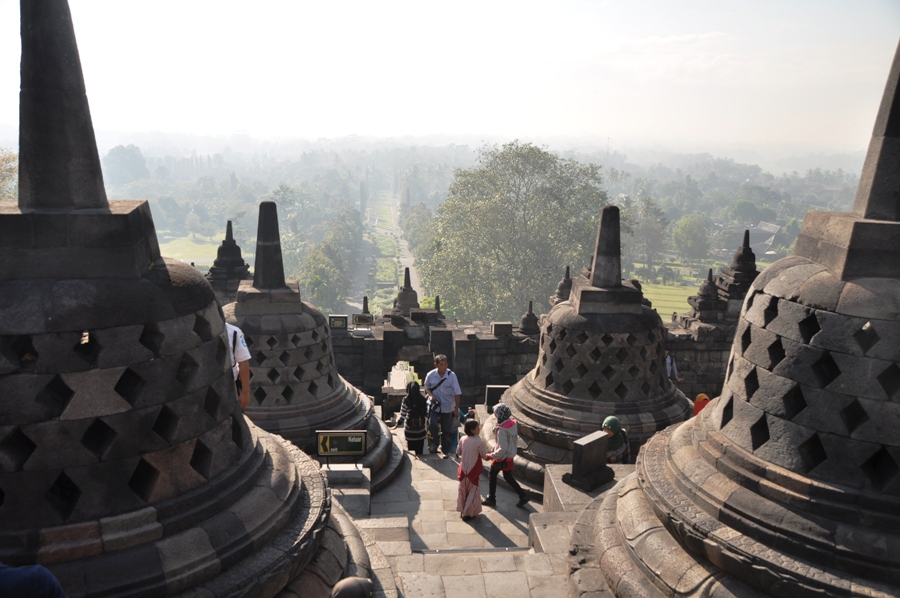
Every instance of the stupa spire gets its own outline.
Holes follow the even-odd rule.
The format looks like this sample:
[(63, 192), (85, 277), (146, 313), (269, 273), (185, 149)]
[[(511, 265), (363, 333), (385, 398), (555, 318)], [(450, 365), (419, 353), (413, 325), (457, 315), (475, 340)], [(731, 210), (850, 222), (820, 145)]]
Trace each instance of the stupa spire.
[(410, 268), (406, 267), (404, 271), (404, 282), (399, 291), (394, 303), (394, 312), (404, 316), (409, 316), (411, 308), (419, 308), (417, 292), (412, 288), (411, 279)]
[(369, 308), (368, 296), (364, 296), (363, 299), (361, 314), (368, 314), (370, 313)]
[(234, 241), (233, 236), (233, 232), (232, 221), (228, 219), (226, 227), (226, 234), (225, 241), (228, 242), (232, 242)]
[(277, 214), (277, 205), (271, 201), (262, 201), (259, 206), (259, 214), (255, 265), (253, 287), (260, 289), (278, 289), (286, 287)]
[(536, 334), (540, 332), (538, 317), (533, 313), (533, 301), (529, 301), (527, 312), (522, 316), (520, 324), (520, 331), (524, 334)]
[(22, 45), (19, 138), (19, 208), (23, 210), (57, 209), (62, 210), (107, 208), (108, 204), (70, 11), (66, 0), (43, 0), (39, 2), (20, 0)]
[(900, 195), (897, 191), (900, 166), (897, 156), (900, 149), (900, 88), (900, 44), (898, 47), (888, 77), (864, 165), (852, 212), (863, 218), (873, 220), (900, 221)]
[(616, 287), (621, 286), (621, 257), (619, 208), (615, 206), (605, 206), (602, 210), (595, 249), (591, 274), (591, 285), (595, 287)]

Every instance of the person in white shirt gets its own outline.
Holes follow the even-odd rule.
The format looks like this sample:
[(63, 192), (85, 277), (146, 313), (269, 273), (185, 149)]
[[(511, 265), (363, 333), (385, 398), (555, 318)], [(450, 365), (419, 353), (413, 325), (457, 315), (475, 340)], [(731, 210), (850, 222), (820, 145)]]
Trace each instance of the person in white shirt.
[(451, 436), (458, 428), (461, 391), (456, 374), (449, 369), (446, 355), (439, 354), (434, 357), (435, 368), (426, 375), (424, 382), (425, 391), (430, 398), (434, 406), (429, 419), (429, 430), (432, 434), (432, 442), (436, 444), (438, 436), (438, 427), (440, 431), (440, 441), (442, 452), (442, 458), (446, 458), (450, 455)]
[(242, 409), (246, 408), (250, 402), (250, 377), (249, 360), (251, 356), (241, 329), (231, 324), (226, 323), (228, 338), (232, 353), (232, 367), (236, 388), (236, 392)]
[(666, 355), (665, 360), (667, 377), (674, 382), (683, 383), (684, 379), (680, 377), (676, 365), (674, 356), (670, 354), (669, 350), (667, 348), (664, 355)]

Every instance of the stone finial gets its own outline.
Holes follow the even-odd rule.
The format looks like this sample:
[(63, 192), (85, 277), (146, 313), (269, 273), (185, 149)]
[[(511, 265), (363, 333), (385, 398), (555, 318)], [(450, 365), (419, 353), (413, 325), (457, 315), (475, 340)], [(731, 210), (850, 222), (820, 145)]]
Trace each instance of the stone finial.
[(239, 269), (243, 270), (242, 274), (246, 274), (247, 267), (242, 257), (241, 250), (234, 240), (232, 225), (232, 221), (227, 221), (225, 238), (217, 249), (217, 256), (211, 269), (212, 272), (214, 268), (218, 270), (225, 269)]
[(286, 287), (277, 214), (277, 205), (271, 201), (264, 201), (259, 204), (259, 214), (256, 253), (253, 287), (260, 289), (278, 289)]
[(900, 221), (900, 195), (897, 191), (900, 174), (900, 162), (897, 158), (900, 147), (900, 99), (898, 85), (900, 81), (900, 44), (898, 47), (889, 74), (875, 123), (872, 136), (863, 168), (852, 212), (862, 218), (872, 220)]
[(406, 267), (404, 273), (404, 284), (399, 290), (398, 294), (394, 302), (394, 310), (400, 314), (406, 316), (410, 315), (410, 309), (419, 307), (417, 292), (412, 288), (411, 281), (410, 268)]
[(533, 313), (533, 301), (529, 301), (527, 313), (522, 316), (520, 326), (520, 332), (527, 335), (536, 334), (540, 332), (538, 317)]
[(750, 246), (749, 235), (749, 230), (745, 229), (742, 244), (734, 253), (730, 267), (734, 272), (752, 272), (756, 271), (755, 256)]
[(559, 283), (555, 294), (549, 298), (551, 306), (563, 301), (568, 300), (571, 292), (572, 284), (572, 280), (570, 276), (570, 267), (567, 265), (565, 269), (565, 273), (563, 278)]
[(707, 280), (702, 283), (698, 291), (698, 296), (706, 298), (718, 299), (718, 291), (713, 280), (713, 270), (711, 267), (708, 271), (708, 275)]
[(251, 278), (248, 265), (244, 260), (241, 253), (241, 249), (234, 240), (231, 220), (227, 221), (225, 238), (217, 250), (217, 256), (209, 270), (207, 278), (223, 306), (233, 301), (241, 281)]
[(440, 305), (440, 296), (435, 296), (435, 310), (440, 313), (441, 310)]
[(900, 77), (900, 46), (898, 46), (885, 89), (861, 176), (852, 212), (843, 213), (819, 211), (808, 212), (795, 245), (794, 256), (801, 257), (823, 266), (840, 279), (846, 281), (857, 278), (900, 278), (900, 195), (897, 191), (900, 179), (900, 101), (898, 97), (898, 81)]
[(370, 313), (369, 308), (369, 301), (367, 296), (363, 296), (363, 300), (361, 313), (365, 314), (369, 314)]
[(69, 6), (66, 0), (44, 0), (36, 3), (22, 0), (20, 4), (22, 49), (19, 136), (19, 209), (26, 210), (55, 209), (102, 209), (108, 207), (100, 163)]
[(621, 256), (620, 233), (620, 221), (619, 208), (615, 206), (605, 206), (601, 211), (601, 215), (591, 273), (591, 286), (605, 288), (621, 286)]

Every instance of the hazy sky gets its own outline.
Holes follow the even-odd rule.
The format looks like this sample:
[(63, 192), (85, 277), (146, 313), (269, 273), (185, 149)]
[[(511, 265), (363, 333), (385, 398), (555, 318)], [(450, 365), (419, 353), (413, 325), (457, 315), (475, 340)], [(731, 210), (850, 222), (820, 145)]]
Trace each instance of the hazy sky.
[[(851, 151), (865, 148), (900, 31), (900, 0), (653, 1), (425, 2), (258, 0), (70, 0), (95, 127), (99, 130), (224, 134), (245, 131), (254, 136), (320, 138), (355, 134), (378, 136), (460, 134), (528, 138), (569, 138), (658, 143), (686, 149), (744, 144), (797, 144), (822, 151)], [(18, 0), (0, 0), (0, 126), (17, 124), (20, 50)]]

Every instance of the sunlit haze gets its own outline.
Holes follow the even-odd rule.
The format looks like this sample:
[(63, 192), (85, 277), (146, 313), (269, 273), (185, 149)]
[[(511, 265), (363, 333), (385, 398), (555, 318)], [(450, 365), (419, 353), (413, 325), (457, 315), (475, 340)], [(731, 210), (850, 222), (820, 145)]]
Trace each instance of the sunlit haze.
[[(238, 132), (265, 138), (476, 136), (601, 144), (646, 143), (693, 151), (744, 146), (789, 146), (811, 151), (849, 152), (865, 149), (900, 30), (900, 2), (757, 1), (455, 2), (338, 2), (191, 0), (70, 0), (96, 130), (226, 135)], [(0, 0), (0, 143), (13, 138), (18, 119), (19, 63), (19, 2)]]

